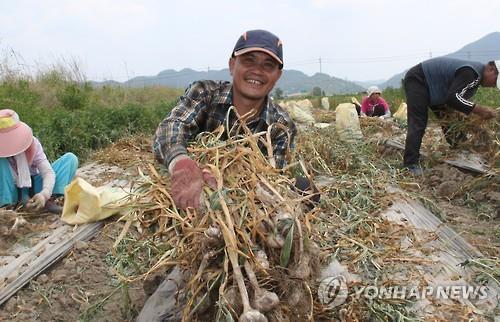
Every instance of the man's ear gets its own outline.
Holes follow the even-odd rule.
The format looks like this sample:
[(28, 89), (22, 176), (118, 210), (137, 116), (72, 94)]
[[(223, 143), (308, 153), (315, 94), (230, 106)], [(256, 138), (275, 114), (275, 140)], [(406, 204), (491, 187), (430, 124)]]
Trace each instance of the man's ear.
[(230, 57), (229, 62), (228, 61), (229, 67), (230, 75), (233, 76), (233, 72), (235, 61), (235, 57)]

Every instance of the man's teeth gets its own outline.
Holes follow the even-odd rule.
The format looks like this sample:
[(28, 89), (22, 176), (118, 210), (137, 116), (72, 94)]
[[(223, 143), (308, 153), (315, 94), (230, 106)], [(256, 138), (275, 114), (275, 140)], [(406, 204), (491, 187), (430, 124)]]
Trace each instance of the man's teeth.
[(246, 81), (252, 84), (256, 84), (260, 85), (263, 83), (257, 80), (253, 80), (251, 79)]

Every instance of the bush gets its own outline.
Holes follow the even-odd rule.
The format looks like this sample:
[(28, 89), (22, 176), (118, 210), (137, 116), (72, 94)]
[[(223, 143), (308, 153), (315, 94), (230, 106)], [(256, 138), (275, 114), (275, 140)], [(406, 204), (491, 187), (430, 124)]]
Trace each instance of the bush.
[(39, 138), (43, 145), (49, 158), (53, 160), (62, 154), (69, 151), (74, 153), (84, 160), (92, 150), (100, 149), (126, 135), (145, 133), (153, 134), (157, 126), (162, 119), (174, 106), (175, 100), (155, 107), (144, 107), (133, 103), (123, 107), (111, 107), (107, 108), (95, 107), (89, 107), (85, 109), (69, 111), (63, 108), (52, 109), (49, 113), (44, 113), (40, 110), (30, 115), (20, 116), (32, 126), (34, 134)]
[(90, 84), (86, 83), (82, 85), (77, 83), (69, 83), (64, 86), (61, 91), (58, 92), (57, 97), (61, 103), (63, 107), (71, 110), (80, 109), (84, 108), (89, 100), (89, 95), (92, 90)]
[(80, 158), (85, 160), (93, 150), (102, 148), (126, 135), (145, 133), (152, 136), (160, 121), (165, 117), (175, 104), (180, 90), (156, 87), (140, 89), (134, 88), (94, 88), (88, 83), (80, 83), (70, 80), (66, 80), (59, 72), (49, 72), (44, 74), (36, 80), (26, 79), (11, 79), (0, 82), (0, 108), (11, 108), (15, 110), (23, 121), (32, 127), (35, 136), (39, 138), (49, 159), (53, 161), (65, 152), (73, 152)]
[(29, 81), (24, 79), (19, 79), (17, 80), (9, 81), (0, 83), (0, 108), (10, 108), (16, 110), (21, 107), (26, 106), (30, 107), (34, 107), (40, 98), (40, 95), (33, 90)]

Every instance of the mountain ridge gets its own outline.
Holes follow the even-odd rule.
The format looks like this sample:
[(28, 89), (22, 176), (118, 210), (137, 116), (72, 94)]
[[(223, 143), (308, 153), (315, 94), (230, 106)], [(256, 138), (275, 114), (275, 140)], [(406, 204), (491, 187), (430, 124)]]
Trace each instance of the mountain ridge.
[[(302, 93), (306, 94), (311, 93), (314, 87), (320, 87), (323, 92), (327, 95), (351, 93), (365, 91), (364, 87), (354, 82), (343, 80), (323, 73), (319, 73), (309, 76), (302, 72), (297, 70), (284, 70), (274, 89), (280, 88), (285, 95), (296, 93)], [(95, 86), (101, 86), (105, 85), (134, 87), (155, 86), (165, 86), (177, 88), (185, 88), (191, 83), (198, 80), (212, 80), (231, 81), (231, 76), (227, 68), (220, 70), (198, 71), (188, 68), (184, 68), (178, 71), (171, 69), (167, 69), (160, 72), (154, 76), (138, 76), (121, 83), (116, 81), (92, 82)]]

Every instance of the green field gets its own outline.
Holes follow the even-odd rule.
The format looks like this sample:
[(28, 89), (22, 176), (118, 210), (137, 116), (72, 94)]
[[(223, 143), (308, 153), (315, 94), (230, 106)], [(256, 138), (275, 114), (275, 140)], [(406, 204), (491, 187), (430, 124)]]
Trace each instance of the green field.
[[(88, 82), (82, 81), (82, 77), (72, 77), (66, 70), (54, 69), (47, 72), (41, 72), (36, 77), (12, 74), (0, 74), (0, 108), (11, 108), (17, 111), (21, 119), (32, 127), (34, 133), (42, 142), (49, 159), (54, 160), (63, 153), (70, 151), (78, 155), (80, 159), (85, 160), (93, 150), (102, 148), (122, 137), (142, 133), (152, 135), (159, 122), (172, 109), (183, 90), (161, 87), (134, 88), (109, 86), (94, 87)], [(476, 102), (490, 106), (500, 106), (500, 90), (480, 88), (475, 98)], [(383, 91), (383, 96), (388, 102), (393, 113), (405, 99), (402, 89), (388, 89)], [(329, 97), (330, 108), (334, 109), (339, 103), (349, 102), (354, 95), (361, 102), (363, 94), (337, 95)], [(307, 96), (316, 108), (320, 106), (320, 97)]]

